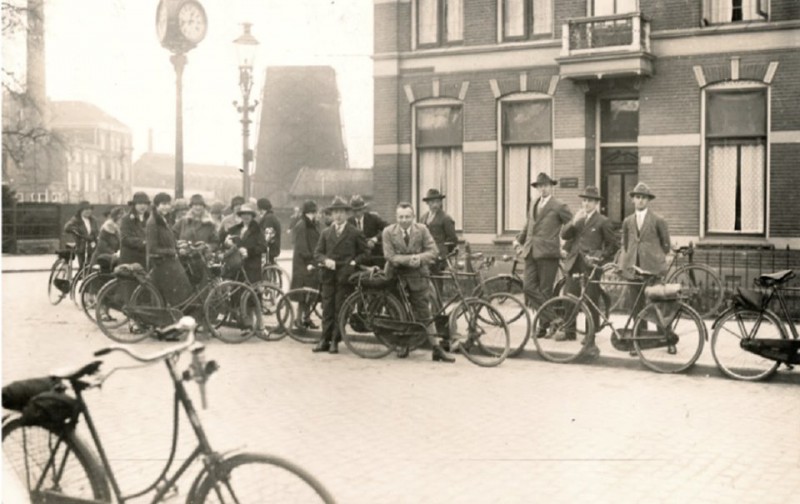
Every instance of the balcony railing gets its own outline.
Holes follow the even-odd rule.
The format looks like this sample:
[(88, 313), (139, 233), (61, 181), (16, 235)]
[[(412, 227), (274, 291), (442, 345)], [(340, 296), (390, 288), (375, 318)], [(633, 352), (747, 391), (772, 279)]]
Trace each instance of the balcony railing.
[(622, 51), (637, 52), (650, 52), (650, 24), (648, 19), (636, 12), (617, 15), (572, 19), (565, 23), (562, 32), (562, 56), (597, 54)]

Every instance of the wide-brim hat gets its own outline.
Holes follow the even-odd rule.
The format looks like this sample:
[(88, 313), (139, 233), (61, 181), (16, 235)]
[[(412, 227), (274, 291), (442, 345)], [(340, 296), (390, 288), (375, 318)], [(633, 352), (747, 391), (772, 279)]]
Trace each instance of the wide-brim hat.
[(331, 204), (325, 209), (329, 211), (338, 210), (351, 210), (352, 208), (341, 196), (335, 196)]
[(432, 188), (427, 191), (426, 195), (423, 199), (425, 202), (433, 200), (441, 200), (446, 198), (446, 195), (441, 193), (438, 189)]
[(253, 216), (257, 215), (257, 211), (256, 206), (250, 203), (243, 203), (237, 212), (236, 211), (237, 215), (241, 215), (245, 213), (249, 213), (253, 215)]
[(79, 201), (77, 213), (78, 212), (79, 213), (87, 209), (93, 209), (93, 205), (88, 201)]
[(351, 198), (349, 203), (353, 211), (354, 210), (359, 210), (368, 207), (368, 205), (360, 195), (353, 195)]
[(202, 205), (202, 206), (206, 207), (206, 204), (202, 195), (200, 194), (194, 194), (196, 195), (192, 195), (189, 202), (189, 206)]
[(558, 184), (558, 181), (551, 178), (544, 172), (540, 172), (537, 176), (536, 180), (530, 185), (534, 187), (538, 187), (541, 185), (549, 185), (554, 186)]
[(602, 197), (600, 196), (598, 188), (595, 186), (587, 186), (582, 194), (579, 195), (580, 198), (589, 199), (600, 201), (602, 200)]
[(644, 196), (650, 199), (655, 199), (656, 197), (651, 191), (649, 187), (643, 182), (638, 182), (634, 189), (629, 192), (629, 196), (632, 197), (637, 195)]
[(130, 205), (145, 204), (150, 204), (150, 199), (148, 195), (143, 192), (136, 192), (133, 196), (132, 200), (128, 202)]

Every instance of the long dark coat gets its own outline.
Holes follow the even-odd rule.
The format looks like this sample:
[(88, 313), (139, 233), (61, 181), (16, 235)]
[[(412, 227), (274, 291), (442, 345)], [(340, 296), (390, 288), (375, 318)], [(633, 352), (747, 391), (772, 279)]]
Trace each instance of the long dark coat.
[(221, 239), (222, 244), (228, 236), (233, 236), (236, 248), (245, 248), (247, 251), (247, 257), (243, 259), (242, 266), (245, 272), (248, 282), (256, 282), (261, 280), (262, 255), (266, 253), (268, 247), (264, 236), (258, 223), (253, 218), (243, 236), (242, 233), (244, 223), (240, 223), (222, 232)]
[(128, 264), (137, 263), (146, 268), (147, 261), (145, 240), (146, 238), (146, 223), (150, 214), (145, 213), (143, 221), (137, 218), (135, 210), (131, 210), (129, 214), (123, 217), (120, 227), (121, 244), (119, 264)]
[(91, 231), (87, 230), (83, 220), (79, 213), (68, 220), (63, 231), (71, 236), (69, 237), (75, 240), (75, 250), (82, 265), (84, 256), (89, 246), (88, 254), (91, 255), (99, 234), (99, 227), (96, 220), (92, 215), (88, 218), (90, 225)]
[(98, 243), (91, 260), (94, 265), (99, 257), (103, 256), (109, 259), (120, 249), (120, 230), (116, 223), (111, 220), (107, 220), (101, 228), (98, 239)]
[(297, 222), (292, 230), (292, 234), (294, 238), (294, 250), (293, 254), (291, 287), (292, 289), (304, 287), (319, 288), (319, 274), (318, 270), (308, 271), (306, 266), (315, 265), (314, 256), (315, 249), (320, 237), (319, 223), (302, 216)]
[(429, 223), (430, 212), (425, 212), (421, 217), (419, 222), (427, 227), (436, 244), (441, 259), (445, 258), (457, 245), (458, 238), (456, 233), (454, 219), (443, 210), (438, 210)]
[(279, 256), (281, 249), (281, 223), (272, 211), (268, 211), (260, 218), (258, 222), (262, 232), (265, 232), (267, 228), (272, 228), (274, 232), (272, 240), (268, 243), (269, 249), (269, 256), (268, 258), (270, 263), (274, 262), (275, 257)]
[(193, 288), (183, 267), (177, 257), (176, 241), (172, 231), (166, 220), (155, 211), (149, 218), (146, 225), (146, 245), (148, 266), (151, 270), (151, 279), (168, 305), (175, 306), (187, 299), (193, 293)]

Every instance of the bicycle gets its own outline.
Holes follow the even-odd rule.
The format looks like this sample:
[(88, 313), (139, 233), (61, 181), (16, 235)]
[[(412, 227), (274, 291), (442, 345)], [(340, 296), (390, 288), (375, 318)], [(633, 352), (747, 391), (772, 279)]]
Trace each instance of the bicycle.
[[(321, 295), (319, 289), (308, 287), (291, 289), (284, 294), (284, 302), (288, 304), (288, 308), (293, 314), (294, 322), (288, 328), (288, 335), (293, 339), (301, 343), (310, 344), (316, 344), (322, 337), (322, 318)], [(312, 272), (322, 265), (307, 265), (308, 272)]]
[(77, 267), (73, 264), (77, 254), (75, 246), (71, 244), (67, 244), (67, 248), (58, 250), (56, 254), (57, 257), (50, 269), (50, 273), (48, 281), (48, 298), (51, 304), (56, 305), (60, 303), (68, 294), (74, 302), (77, 287), (85, 273), (89, 268), (89, 246), (85, 247), (82, 267)]
[(412, 350), (418, 348), (428, 339), (427, 325), (433, 323), (439, 336), (448, 343), (442, 346), (451, 352), (460, 351), (470, 362), (483, 367), (497, 366), (503, 362), (509, 353), (509, 328), (501, 313), (487, 301), (472, 297), (465, 297), (455, 274), (450, 269), (446, 269), (456, 288), (457, 294), (456, 299), (438, 309), (429, 320), (417, 321), (414, 315), (408, 294), (406, 281), (402, 276), (393, 281), (371, 272), (356, 273), (351, 280), (356, 284), (356, 289), (345, 301), (338, 315), (339, 330), (345, 344), (353, 353), (363, 358), (383, 358), (401, 346)]
[(116, 262), (116, 258), (112, 259), (100, 256), (96, 261), (96, 263), (92, 268), (91, 273), (87, 276), (81, 284), (79, 291), (80, 305), (86, 315), (92, 322), (96, 322), (95, 317), (95, 312), (97, 295), (102, 287), (114, 278), (113, 269)]
[[(175, 390), (171, 449), (163, 468), (153, 483), (139, 491), (124, 496), (83, 396), (86, 391), (98, 388), (121, 367), (100, 375), (102, 360), (96, 360), (72, 370), (52, 374), (48, 377), (17, 382), (3, 388), (4, 407), (8, 397), (14, 397), (13, 406), (23, 414), (3, 420), (2, 441), (5, 460), (12, 466), (27, 489), (33, 503), (123, 503), (153, 493), (152, 504), (174, 498), (177, 483), (195, 461), (200, 460), (204, 465), (189, 487), (187, 503), (224, 502), (268, 502), (277, 501), (334, 503), (333, 497), (315, 477), (297, 465), (281, 457), (255, 452), (219, 453), (212, 448), (184, 382), (193, 381), (198, 384), (203, 409), (207, 406), (205, 384), (218, 367), (214, 360), (206, 360), (203, 345), (195, 342), (196, 322), (189, 316), (172, 325), (159, 330), (165, 334), (188, 335), (184, 341), (149, 355), (141, 354), (123, 346), (112, 346), (94, 352), (97, 358), (119, 351), (144, 366), (164, 362)], [(197, 439), (197, 445), (186, 460), (170, 475), (176, 453), (181, 407)], [(77, 435), (75, 428), (82, 416), (89, 431), (91, 446)], [(180, 358), (185, 353), (191, 354), (191, 363), (183, 372), (178, 369)], [(46, 419), (34, 412), (48, 411)], [(66, 393), (66, 382), (75, 396)], [(56, 390), (50, 391), (54, 381)]]
[[(707, 264), (693, 262), (695, 250), (692, 242), (687, 246), (675, 247), (671, 248), (673, 253), (665, 275), (667, 283), (681, 284), (685, 302), (697, 311), (702, 318), (716, 316), (723, 303), (725, 294), (722, 284), (716, 272)], [(603, 271), (603, 280), (611, 283), (615, 283), (621, 280), (620, 271), (614, 266), (619, 263), (619, 251), (613, 263), (608, 265)], [(611, 287), (606, 291), (610, 298), (611, 304), (608, 311), (618, 311), (622, 306), (624, 289)], [(680, 257), (687, 257), (688, 263), (682, 266), (678, 266)]]
[[(588, 295), (587, 286), (591, 284), (605, 285), (603, 280), (590, 280), (600, 267), (600, 258), (584, 256), (586, 263), (593, 267), (590, 273), (581, 275), (581, 294), (577, 297), (573, 295), (561, 296), (549, 300), (540, 307), (534, 319), (533, 340), (541, 357), (554, 363), (569, 363), (587, 355), (587, 349), (592, 347), (596, 334), (607, 326), (611, 329), (611, 344), (617, 350), (637, 356), (646, 367), (657, 372), (668, 373), (681, 372), (691, 367), (700, 356), (707, 334), (705, 325), (699, 314), (685, 302), (679, 284), (661, 284), (656, 274), (634, 267), (638, 278), (632, 281), (614, 282), (620, 286), (638, 288), (633, 307), (645, 296), (647, 303), (638, 314), (629, 314), (623, 330), (618, 330), (608, 316)], [(602, 323), (595, 330), (592, 309)], [(646, 331), (647, 322), (656, 324), (656, 331)]]
[[(800, 364), (800, 336), (791, 318), (784, 295), (787, 292), (800, 292), (800, 287), (788, 287), (784, 285), (796, 276), (793, 270), (784, 270), (769, 274), (763, 274), (754, 279), (755, 286), (765, 291), (738, 288), (730, 305), (712, 324), (711, 350), (715, 361), (722, 373), (731, 378), (748, 381), (764, 380), (774, 375), (782, 362), (790, 370), (793, 364)], [(768, 307), (776, 300), (781, 314), (776, 313)], [(789, 329), (787, 335), (786, 325)]]
[[(98, 293), (95, 310), (96, 323), (106, 336), (119, 343), (136, 343), (154, 335), (157, 328), (174, 322), (190, 311), (202, 312), (203, 325), (211, 335), (227, 343), (240, 343), (255, 335), (265, 340), (269, 336), (263, 329), (263, 322), (259, 296), (252, 287), (240, 282), (220, 279), (220, 265), (208, 265), (204, 254), (207, 250), (207, 244), (194, 245), (185, 244), (181, 247), (188, 250), (180, 255), (183, 259), (190, 279), (194, 280), (196, 290), (186, 299), (176, 306), (168, 306), (148, 275), (142, 268), (119, 267), (114, 271), (115, 278), (104, 285)], [(226, 331), (221, 327), (233, 325), (240, 331)]]
[(270, 244), (274, 236), (274, 230), (268, 227), (265, 232), (265, 236), (268, 246), (267, 251), (262, 257), (262, 279), (276, 286), (282, 291), (288, 288), (291, 284), (291, 279), (289, 273), (275, 262), (270, 260)]

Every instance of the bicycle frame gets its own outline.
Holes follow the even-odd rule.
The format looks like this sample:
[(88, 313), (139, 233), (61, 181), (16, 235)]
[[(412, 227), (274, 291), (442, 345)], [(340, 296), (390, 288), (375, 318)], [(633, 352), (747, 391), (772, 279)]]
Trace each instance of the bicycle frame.
[[(185, 388), (181, 377), (175, 367), (177, 357), (167, 357), (165, 361), (175, 389), (172, 444), (167, 462), (156, 480), (143, 490), (129, 495), (123, 496), (120, 488), (88, 408), (83, 398), (83, 391), (92, 386), (82, 380), (75, 380), (70, 382), (80, 406), (80, 412), (84, 417), (94, 445), (97, 451), (117, 501), (121, 504), (155, 490), (156, 492), (151, 503), (160, 502), (168, 493), (196, 459), (202, 456), (206, 456), (205, 467), (197, 477), (191, 487), (190, 496), (209, 468), (209, 463), (214, 464), (219, 457), (211, 447), (193, 404)], [(177, 446), (179, 423), (179, 406), (182, 406), (198, 440), (198, 444), (186, 460), (175, 472), (170, 478), (165, 480), (165, 476), (169, 471), (173, 464)], [(56, 453), (54, 449), (51, 453), (51, 458)]]

